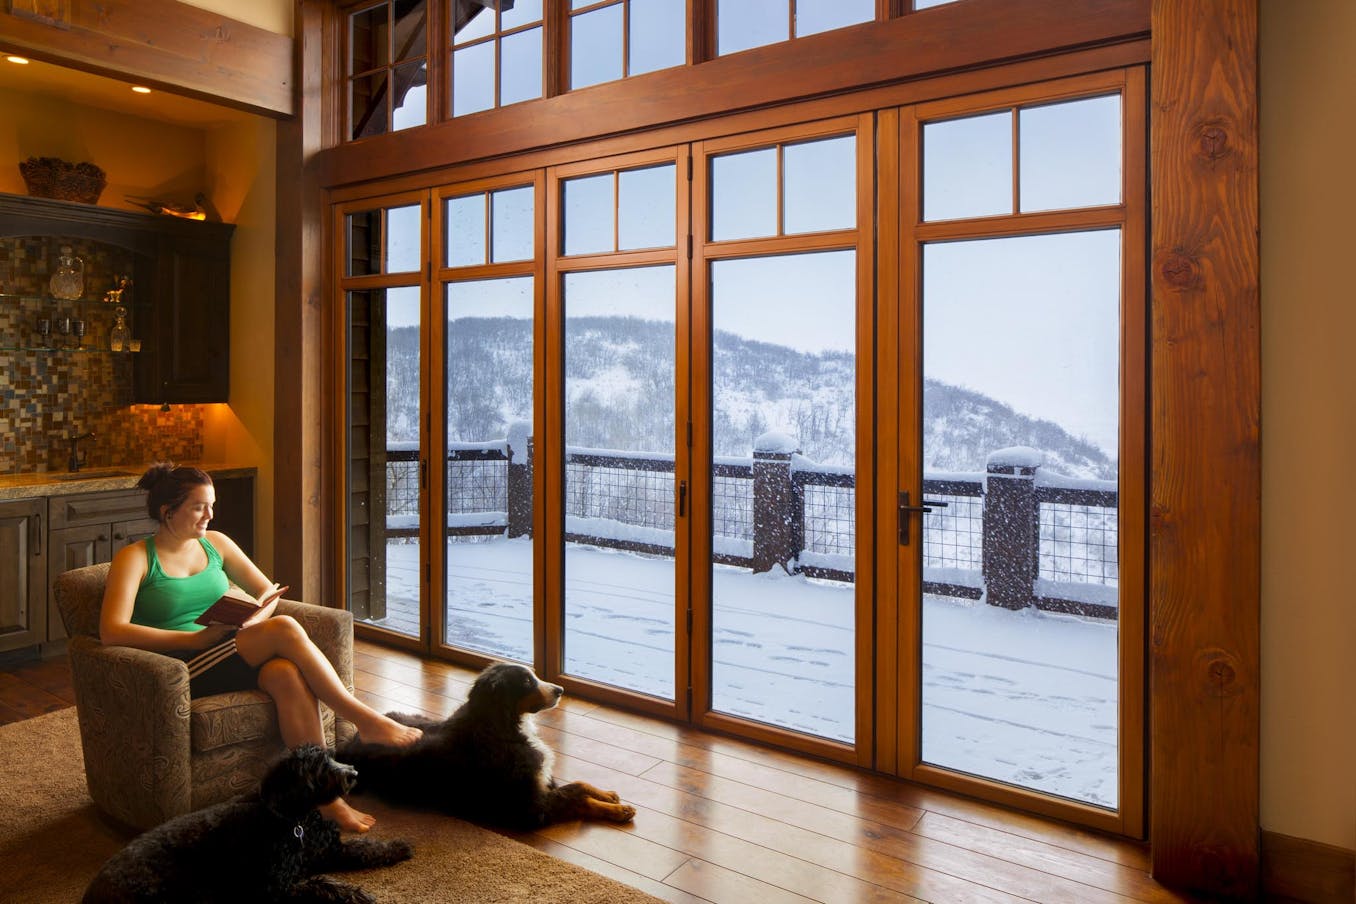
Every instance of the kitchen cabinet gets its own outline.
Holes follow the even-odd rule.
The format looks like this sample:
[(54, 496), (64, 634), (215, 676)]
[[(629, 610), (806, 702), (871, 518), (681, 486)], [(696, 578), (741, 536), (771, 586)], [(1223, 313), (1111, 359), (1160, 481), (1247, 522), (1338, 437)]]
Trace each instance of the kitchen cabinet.
[(44, 533), (47, 499), (36, 498), (0, 502), (0, 652), (17, 649), (41, 643), (47, 639), (47, 550)]
[[(52, 497), (49, 501), (50, 524), (48, 534), (48, 587), (63, 571), (112, 560), (113, 555), (123, 547), (154, 532), (158, 526), (156, 520), (147, 517), (144, 491), (115, 491)], [(54, 601), (48, 612), (46, 639), (50, 642), (67, 637)]]
[[(81, 204), (0, 193), (0, 238), (17, 237), (83, 239), (123, 250), (131, 277), (131, 311), (133, 335), (142, 341), (141, 351), (133, 355), (132, 400), (140, 404), (228, 402), (229, 378), (230, 239), (235, 226)], [(23, 353), (57, 356), (94, 352), (109, 354), (101, 348), (36, 348), (33, 340), (17, 337), (9, 343)], [(26, 324), (40, 308), (53, 304), (49, 298), (11, 295), (0, 299), (0, 303), (35, 306), (16, 319)], [(98, 288), (86, 285), (86, 296), (74, 304), (98, 304)]]

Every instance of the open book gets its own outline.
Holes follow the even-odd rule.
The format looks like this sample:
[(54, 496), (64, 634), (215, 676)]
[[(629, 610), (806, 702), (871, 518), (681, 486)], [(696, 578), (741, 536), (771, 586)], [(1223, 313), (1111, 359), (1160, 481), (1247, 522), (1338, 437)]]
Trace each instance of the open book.
[(233, 585), (210, 607), (196, 619), (196, 623), (204, 625), (219, 624), (243, 626), (247, 623), (253, 624), (270, 617), (279, 599), (289, 588), (275, 583), (272, 587), (267, 589), (257, 597), (253, 597), (239, 588)]

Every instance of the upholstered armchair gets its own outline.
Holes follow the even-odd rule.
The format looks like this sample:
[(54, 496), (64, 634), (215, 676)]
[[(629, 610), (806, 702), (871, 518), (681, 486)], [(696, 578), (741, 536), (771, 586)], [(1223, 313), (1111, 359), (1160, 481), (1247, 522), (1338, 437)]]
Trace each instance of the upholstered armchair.
[[(99, 640), (99, 614), (109, 565), (99, 564), (68, 571), (57, 578), (52, 589), (69, 637), (68, 648), (88, 790), (94, 803), (113, 821), (142, 830), (176, 816), (229, 798), (257, 786), (258, 779), (283, 749), (274, 704), (262, 690), (239, 691), (190, 700), (187, 665), (172, 657), (128, 647), (104, 646)], [(341, 680), (352, 689), (352, 615), (347, 612), (283, 599), (276, 612), (294, 617), (335, 667)], [(353, 736), (354, 727), (321, 705), (326, 738), (330, 745)]]

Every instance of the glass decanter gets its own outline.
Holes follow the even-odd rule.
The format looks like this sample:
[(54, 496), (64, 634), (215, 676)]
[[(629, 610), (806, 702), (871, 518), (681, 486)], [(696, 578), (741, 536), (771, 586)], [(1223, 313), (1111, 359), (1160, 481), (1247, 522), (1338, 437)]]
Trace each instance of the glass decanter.
[(120, 352), (127, 348), (130, 337), (130, 331), (126, 323), (127, 309), (119, 305), (115, 310), (115, 325), (111, 328), (109, 339), (111, 352)]
[(56, 269), (50, 279), (49, 286), (51, 295), (58, 299), (79, 299), (83, 293), (84, 269), (83, 260), (73, 254), (71, 246), (61, 246)]

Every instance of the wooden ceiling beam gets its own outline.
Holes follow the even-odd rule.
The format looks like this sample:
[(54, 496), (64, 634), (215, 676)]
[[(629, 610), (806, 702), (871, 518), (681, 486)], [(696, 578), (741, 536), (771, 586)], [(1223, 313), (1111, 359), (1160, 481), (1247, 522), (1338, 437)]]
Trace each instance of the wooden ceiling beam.
[(174, 0), (77, 0), (43, 4), (18, 0), (5, 0), (0, 7), (0, 50), (24, 56), (274, 117), (291, 117), (294, 113), (294, 39)]

